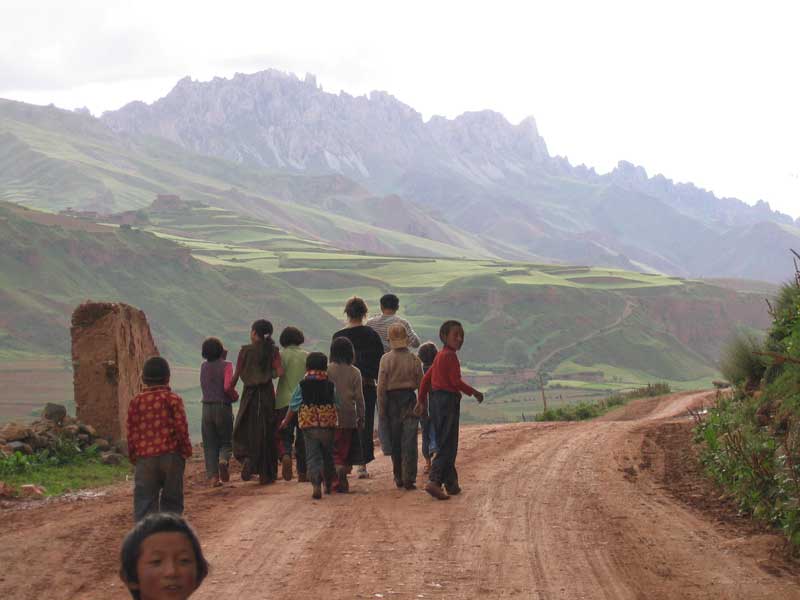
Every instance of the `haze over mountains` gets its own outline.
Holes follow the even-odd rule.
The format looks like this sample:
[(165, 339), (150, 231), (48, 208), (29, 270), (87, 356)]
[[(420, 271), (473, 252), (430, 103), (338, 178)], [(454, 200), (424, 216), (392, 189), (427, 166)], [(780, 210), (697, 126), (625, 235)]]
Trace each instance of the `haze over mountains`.
[(682, 276), (722, 276), (783, 280), (789, 247), (800, 245), (800, 230), (789, 216), (773, 211), (762, 201), (752, 207), (737, 199), (719, 198), (690, 184), (676, 184), (660, 174), (649, 178), (644, 168), (622, 161), (610, 174), (600, 175), (582, 165), (573, 166), (564, 158), (551, 156), (532, 116), (515, 126), (493, 111), (466, 113), (453, 120), (435, 116), (426, 122), (418, 112), (382, 91), (359, 97), (324, 92), (311, 75), (302, 80), (293, 75), (271, 70), (201, 83), (183, 78), (167, 96), (149, 106), (136, 101), (101, 118), (114, 132), (163, 137), (195, 152), (251, 166), (300, 174), (337, 174), (359, 183), (375, 195), (396, 194), (441, 221), (473, 236), (497, 256), (613, 266), (642, 270), (656, 270)]

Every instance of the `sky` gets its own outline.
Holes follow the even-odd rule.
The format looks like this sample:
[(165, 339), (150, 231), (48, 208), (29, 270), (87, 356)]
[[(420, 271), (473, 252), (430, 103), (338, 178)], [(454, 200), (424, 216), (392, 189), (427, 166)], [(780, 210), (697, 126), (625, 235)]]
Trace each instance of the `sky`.
[(164, 96), (184, 75), (200, 81), (273, 68), (303, 76), (311, 72), (327, 92), (361, 94), (384, 89), (424, 115), (454, 117), (468, 110), (493, 109), (515, 123), (532, 114), (551, 152), (607, 173), (620, 159), (644, 166), (650, 176), (660, 173), (675, 181), (690, 181), (721, 196), (737, 197), (753, 205), (759, 199), (796, 218), (800, 217), (800, 39), (800, 2), (763, 0), (751, 2), (705, 0), (637, 1), (455, 2), (305, 1), (283, 2), (84, 1), (0, 0), (0, 97), (67, 108), (88, 107), (96, 116), (135, 100), (150, 102)]

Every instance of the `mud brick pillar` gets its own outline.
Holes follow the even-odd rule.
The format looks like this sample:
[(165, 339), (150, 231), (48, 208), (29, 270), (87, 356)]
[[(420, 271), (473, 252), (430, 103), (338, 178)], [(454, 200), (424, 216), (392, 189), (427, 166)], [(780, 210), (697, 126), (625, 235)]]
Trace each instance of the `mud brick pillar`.
[(99, 435), (116, 440), (126, 439), (126, 419), (128, 407), (132, 397), (142, 389), (141, 377), (142, 367), (146, 359), (158, 354), (145, 314), (140, 310), (122, 303), (99, 303), (89, 301), (77, 307), (73, 313), (71, 331), (76, 413), (79, 420), (95, 427)]

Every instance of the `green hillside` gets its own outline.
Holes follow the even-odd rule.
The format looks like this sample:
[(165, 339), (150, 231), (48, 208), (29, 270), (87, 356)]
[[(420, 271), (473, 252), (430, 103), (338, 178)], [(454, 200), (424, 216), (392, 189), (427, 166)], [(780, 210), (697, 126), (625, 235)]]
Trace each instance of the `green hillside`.
[(743, 284), (738, 292), (730, 281), (727, 287), (663, 276), (611, 269), (486, 260), (384, 256), (340, 251), (311, 245), (301, 240), (285, 240), (279, 248), (270, 248), (279, 232), (259, 228), (253, 220), (238, 228), (225, 225), (238, 220), (235, 215), (193, 206), (171, 221), (149, 211), (149, 228), (186, 246), (196, 257), (213, 265), (239, 265), (268, 274), (295, 286), (333, 316), (341, 319), (343, 304), (353, 293), (365, 297), (375, 313), (379, 296), (391, 290), (401, 296), (402, 310), (425, 338), (436, 340), (439, 324), (449, 317), (463, 320), (469, 340), (462, 352), (464, 363), (474, 374), (507, 372), (510, 380), (530, 378), (538, 371), (547, 371), (554, 385), (599, 391), (630, 387), (659, 380), (668, 381), (678, 388), (706, 385), (717, 375), (716, 362), (720, 346), (736, 328), (759, 328), (766, 323), (767, 315), (761, 287)]
[(196, 365), (199, 361), (199, 345), (206, 335), (219, 335), (232, 347), (247, 341), (249, 324), (256, 318), (270, 318), (277, 328), (291, 323), (302, 327), (310, 339), (327, 339), (338, 322), (308, 298), (283, 281), (265, 274), (239, 268), (211, 266), (192, 257), (186, 248), (142, 230), (101, 226), (3, 204), (0, 208), (0, 279), (3, 310), (0, 316), (0, 346), (4, 355), (21, 357), (41, 354), (66, 355), (70, 352), (68, 325), (71, 312), (77, 304), (87, 299), (127, 302), (145, 310), (161, 352), (177, 364)]

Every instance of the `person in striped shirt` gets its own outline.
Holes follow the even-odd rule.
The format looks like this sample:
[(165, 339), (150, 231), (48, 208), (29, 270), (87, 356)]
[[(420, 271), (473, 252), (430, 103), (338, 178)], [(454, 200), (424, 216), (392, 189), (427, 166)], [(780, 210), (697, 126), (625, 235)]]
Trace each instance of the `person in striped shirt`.
[(418, 348), (421, 343), (419, 338), (408, 321), (396, 315), (399, 308), (399, 300), (397, 296), (393, 294), (386, 294), (380, 298), (381, 315), (373, 317), (367, 320), (366, 325), (378, 333), (381, 338), (385, 352), (389, 352), (390, 348), (388, 337), (388, 331), (390, 326), (396, 323), (402, 324), (407, 333), (409, 340), (409, 346), (413, 348)]

